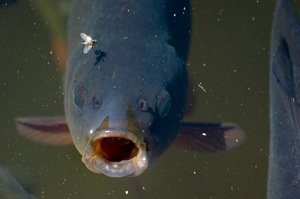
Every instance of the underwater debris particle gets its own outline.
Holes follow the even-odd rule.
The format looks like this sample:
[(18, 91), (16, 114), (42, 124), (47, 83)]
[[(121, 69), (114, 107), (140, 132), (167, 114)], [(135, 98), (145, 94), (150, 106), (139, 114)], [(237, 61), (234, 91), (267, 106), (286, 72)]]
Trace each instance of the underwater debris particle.
[(199, 89), (200, 87), (205, 93), (206, 91), (206, 90), (202, 84), (201, 81), (198, 85)]

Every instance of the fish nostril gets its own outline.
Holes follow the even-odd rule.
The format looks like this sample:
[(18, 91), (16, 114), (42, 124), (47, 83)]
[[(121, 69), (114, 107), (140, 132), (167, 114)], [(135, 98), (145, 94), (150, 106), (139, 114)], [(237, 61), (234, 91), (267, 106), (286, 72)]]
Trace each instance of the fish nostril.
[(159, 94), (157, 98), (157, 108), (159, 115), (161, 118), (165, 117), (168, 113), (170, 109), (171, 105), (171, 99), (170, 95), (166, 90), (162, 90)]
[(93, 96), (91, 102), (90, 107), (96, 108), (100, 106), (102, 102), (100, 98), (99, 94), (95, 94), (97, 95)]
[(139, 106), (140, 110), (144, 112), (148, 111), (149, 107), (147, 99), (142, 99), (141, 101), (140, 99)]
[(138, 149), (135, 145), (131, 140), (120, 137), (105, 137), (94, 142), (93, 144), (94, 152), (110, 162), (120, 162), (120, 161), (132, 159), (134, 157), (138, 154)]

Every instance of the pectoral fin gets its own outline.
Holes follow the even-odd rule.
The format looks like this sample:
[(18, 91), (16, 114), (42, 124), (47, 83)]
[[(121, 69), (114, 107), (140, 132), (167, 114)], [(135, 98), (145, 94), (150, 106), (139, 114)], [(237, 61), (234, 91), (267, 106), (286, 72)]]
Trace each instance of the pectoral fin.
[(186, 150), (190, 150), (200, 152), (213, 152), (227, 150), (238, 146), (244, 142), (245, 138), (245, 134), (241, 128), (238, 125), (230, 123), (220, 123), (222, 124), (214, 123), (183, 123), (180, 129), (180, 131), (178, 136), (173, 143), (173, 146)]
[(68, 126), (64, 117), (27, 117), (23, 118), (16, 118), (16, 124), (19, 131), (22, 135), (32, 140), (47, 144), (53, 144), (62, 145), (73, 144), (73, 142), (69, 130)]

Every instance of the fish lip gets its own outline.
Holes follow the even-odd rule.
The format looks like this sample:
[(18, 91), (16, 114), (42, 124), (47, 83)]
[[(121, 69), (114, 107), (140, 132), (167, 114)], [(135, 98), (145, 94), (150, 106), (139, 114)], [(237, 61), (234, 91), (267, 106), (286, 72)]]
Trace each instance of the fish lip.
[[(108, 128), (110, 129), (103, 129), (94, 133), (90, 139), (86, 147), (85, 151), (83, 155), (82, 160), (88, 169), (94, 172), (106, 175), (110, 177), (120, 177), (131, 176), (131, 177), (140, 175), (148, 166), (148, 159), (146, 149), (146, 145), (144, 141), (139, 138), (133, 133), (127, 130), (121, 129), (114, 129)], [(129, 140), (133, 142), (135, 146), (138, 150), (137, 154), (133, 157), (127, 160), (117, 161), (109, 161), (99, 153), (95, 152), (93, 145), (96, 141), (103, 139), (104, 138), (124, 138)]]

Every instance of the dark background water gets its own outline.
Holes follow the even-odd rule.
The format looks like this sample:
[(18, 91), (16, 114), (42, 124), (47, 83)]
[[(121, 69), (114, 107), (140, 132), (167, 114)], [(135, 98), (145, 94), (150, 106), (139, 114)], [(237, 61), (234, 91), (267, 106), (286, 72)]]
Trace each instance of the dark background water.
[[(46, 116), (63, 114), (62, 76), (53, 60), (51, 52), (51, 30), (47, 27), (48, 23), (37, 14), (35, 6), (24, 0), (9, 7), (0, 9), (0, 133), (0, 162), (8, 166), (22, 184), (39, 198), (136, 198), (134, 186), (149, 198), (218, 198), (226, 199), (239, 198), (266, 198), (269, 129), (268, 80), (269, 40), (275, 1), (267, 0), (234, 0), (230, 1), (204, 0), (192, 0), (193, 28), (188, 62), (187, 66), (194, 92), (194, 100), (193, 113), (185, 117), (185, 121), (226, 122), (236, 122), (245, 130), (247, 137), (245, 144), (231, 151), (211, 154), (199, 154), (171, 148), (147, 169), (138, 179), (139, 183), (133, 186), (127, 178), (114, 179), (90, 172), (81, 161), (81, 157), (74, 146), (59, 147), (40, 144), (25, 139), (17, 133), (13, 119), (18, 116)], [(204, 86), (206, 93), (201, 89), (198, 84)], [(300, 3), (297, 2), (297, 10), (300, 10)]]

